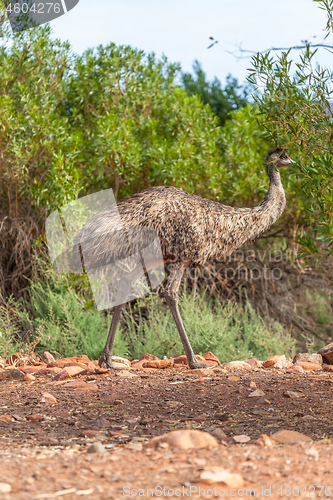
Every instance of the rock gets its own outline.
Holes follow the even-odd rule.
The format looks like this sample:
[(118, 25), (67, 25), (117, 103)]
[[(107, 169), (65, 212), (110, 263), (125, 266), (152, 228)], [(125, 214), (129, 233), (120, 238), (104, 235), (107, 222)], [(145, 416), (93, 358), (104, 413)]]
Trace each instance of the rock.
[(63, 370), (67, 372), (68, 374), (68, 375), (72, 376), (77, 374), (81, 372), (86, 368), (84, 367), (82, 368), (81, 366), (73, 365), (69, 366), (65, 366)]
[(21, 422), (25, 421), (25, 418), (20, 415), (16, 414), (12, 414), (12, 418), (16, 421), (20, 421)]
[(258, 368), (262, 367), (263, 362), (259, 360), (256, 358), (252, 358), (244, 361), (249, 364), (252, 368)]
[(286, 397), (293, 399), (301, 398), (305, 397), (303, 393), (299, 392), (290, 391), (286, 391), (282, 394)]
[(63, 368), (63, 366), (69, 363), (74, 362), (82, 363), (87, 365), (90, 363), (90, 359), (85, 355), (81, 355), (77, 356), (65, 358), (64, 358), (56, 360), (50, 363), (48, 363), (47, 367), (54, 367), (54, 366), (58, 367)]
[(54, 417), (66, 418), (70, 418), (71, 416), (72, 415), (68, 412), (64, 411), (55, 411), (53, 414)]
[(256, 444), (263, 446), (271, 447), (275, 445), (275, 440), (265, 434), (263, 434), (257, 439)]
[(305, 415), (301, 417), (300, 420), (305, 421), (316, 421), (317, 419), (317, 418), (311, 415)]
[(293, 364), (287, 360), (285, 356), (286, 355), (273, 355), (275, 356), (271, 356), (264, 361), (262, 365), (265, 368), (272, 368), (281, 369), (288, 368)]
[(232, 437), (235, 442), (240, 443), (245, 443), (250, 441), (252, 439), (249, 436), (245, 435), (235, 435)]
[(333, 371), (333, 365), (323, 364), (323, 370), (329, 372), (329, 371)]
[(188, 365), (188, 363), (186, 355), (182, 355), (174, 358), (174, 362), (175, 364), (184, 365)]
[(203, 354), (202, 356), (205, 360), (207, 364), (208, 363), (214, 365), (221, 365), (221, 363), (219, 360), (212, 352), (208, 351), (208, 352)]
[(250, 370), (252, 369), (251, 365), (250, 365), (244, 361), (232, 361), (222, 365), (227, 369), (235, 369), (246, 370)]
[(305, 454), (309, 456), (315, 458), (313, 459), (318, 460), (319, 456), (319, 451), (314, 447), (312, 447), (305, 450)]
[(71, 378), (71, 377), (66, 370), (62, 370), (54, 377), (54, 381), (62, 381)]
[(56, 404), (58, 402), (56, 398), (54, 396), (47, 392), (44, 392), (41, 397), (40, 402), (44, 402), (50, 404)]
[(228, 377), (228, 380), (232, 382), (235, 382), (241, 380), (241, 377), (235, 376), (232, 376)]
[(6, 370), (2, 372), (0, 372), (0, 381), (3, 380), (8, 379), (19, 380), (23, 380), (25, 376), (25, 374), (19, 370), (17, 369), (9, 369), (11, 370)]
[(333, 342), (331, 342), (324, 347), (319, 350), (318, 353), (319, 354), (321, 355), (323, 359), (327, 364), (332, 365), (333, 363)]
[(238, 488), (243, 486), (244, 482), (242, 476), (238, 474), (233, 473), (226, 469), (217, 466), (213, 466), (203, 470), (200, 475), (200, 482), (211, 485), (217, 483), (222, 483), (226, 484), (229, 488)]
[(148, 447), (156, 448), (162, 443), (167, 443), (171, 448), (185, 449), (196, 449), (218, 447), (218, 442), (215, 437), (206, 432), (201, 431), (197, 430), (176, 430), (159, 436), (157, 436), (151, 439), (148, 444)]
[(87, 453), (104, 453), (106, 450), (104, 446), (103, 446), (101, 442), (95, 442), (87, 449)]
[(319, 364), (309, 362), (305, 361), (296, 361), (298, 362), (294, 364), (294, 368), (295, 366), (299, 366), (302, 367), (304, 371), (310, 371), (321, 370), (322, 368), (323, 367)]
[(298, 364), (294, 365), (293, 365), (289, 368), (288, 368), (287, 372), (304, 373), (304, 371), (302, 367), (297, 365)]
[(83, 437), (91, 438), (97, 436), (105, 436), (100, 431), (88, 429), (87, 429), (80, 431), (80, 436)]
[(249, 387), (252, 388), (257, 388), (256, 383), (254, 381), (250, 381)]
[(307, 358), (312, 354), (308, 353), (297, 353), (294, 357), (292, 361), (294, 365), (297, 361), (304, 360), (304, 358)]
[(42, 361), (46, 363), (46, 364), (51, 363), (55, 361), (55, 359), (53, 355), (47, 351), (46, 351), (42, 354), (41, 359)]
[(321, 365), (323, 364), (323, 357), (319, 354), (314, 353), (316, 354), (312, 354), (307, 357), (306, 357), (301, 361), (305, 361)]
[(33, 422), (39, 422), (43, 421), (44, 417), (42, 415), (38, 414), (31, 414), (26, 416), (26, 420)]
[(52, 376), (56, 375), (62, 371), (62, 369), (58, 367), (52, 367), (48, 368), (42, 368), (37, 372), (36, 373), (37, 376)]
[(10, 415), (4, 415), (0, 416), (0, 421), (5, 422), (11, 422), (12, 420), (12, 416)]
[(258, 389), (253, 392), (252, 392), (247, 396), (250, 397), (261, 397), (265, 396), (265, 394), (262, 390)]
[(139, 361), (145, 360), (152, 361), (159, 360), (159, 358), (158, 357), (148, 353), (144, 353), (139, 359)]
[[(201, 368), (197, 369), (190, 369), (192, 370), (188, 373), (191, 375), (195, 374), (199, 375), (200, 379), (193, 379), (192, 382), (199, 382), (203, 380), (208, 380), (208, 379), (207, 375), (211, 375), (214, 374), (214, 370), (216, 369), (206, 368)], [(210, 365), (213, 366), (218, 366), (216, 365)]]
[(221, 443), (221, 441), (230, 441), (230, 440), (223, 430), (217, 427), (212, 431), (209, 433), (214, 437)]
[(26, 374), (32, 374), (38, 372), (42, 369), (43, 369), (44, 365), (41, 365), (37, 366), (24, 366), (20, 367), (20, 371)]
[(164, 360), (146, 361), (142, 364), (143, 369), (144, 368), (154, 368), (159, 369), (172, 368), (174, 364), (174, 359), (162, 359)]
[(73, 381), (69, 381), (63, 384), (62, 387), (65, 388), (73, 388), (75, 389), (87, 386), (88, 385), (85, 381), (81, 380), (75, 380)]
[(0, 494), (3, 494), (10, 493), (12, 489), (11, 485), (8, 483), (6, 483), (0, 482)]
[[(130, 369), (132, 365), (128, 366), (122, 363), (115, 361), (113, 361), (113, 367), (116, 369)], [(147, 362), (145, 361), (143, 361), (143, 364)]]
[(129, 367), (131, 366), (131, 362), (128, 359), (117, 356), (112, 356), (112, 361), (115, 362), (122, 364)]
[(36, 380), (36, 377), (33, 375), (29, 373), (26, 373), (23, 380), (26, 381), (32, 381)]
[(313, 440), (309, 437), (296, 431), (285, 430), (281, 430), (271, 435), (270, 438), (280, 443), (288, 443), (307, 442), (311, 441)]

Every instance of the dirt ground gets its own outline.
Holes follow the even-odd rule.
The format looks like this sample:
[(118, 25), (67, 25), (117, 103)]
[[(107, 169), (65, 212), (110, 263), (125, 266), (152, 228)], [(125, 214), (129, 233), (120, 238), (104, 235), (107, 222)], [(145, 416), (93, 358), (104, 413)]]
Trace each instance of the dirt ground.
[[(137, 496), (146, 496), (206, 498), (214, 496), (240, 498), (251, 496), (275, 498), (296, 497), (333, 497), (333, 456), (332, 387), (333, 377), (331, 373), (289, 373), (283, 370), (261, 370), (241, 371), (211, 370), (208, 376), (179, 368), (152, 371), (118, 370), (75, 377), (76, 385), (67, 381), (55, 381), (45, 376), (30, 381), (5, 379), (0, 384), (0, 448), (0, 482), (11, 485), (11, 493), (0, 492), (0, 498), (21, 499), (64, 498), (119, 499)], [(225, 433), (219, 445), (210, 449), (179, 450), (166, 447), (150, 448), (146, 445), (152, 437), (174, 430), (190, 428), (211, 432), (219, 428)], [(243, 477), (242, 488), (232, 488), (223, 483), (207, 484), (200, 479), (201, 472), (214, 466), (219, 466)], [(312, 440), (293, 444), (261, 445), (255, 442), (263, 434), (270, 435), (281, 430), (298, 431)], [(91, 453), (86, 451), (95, 441), (103, 443), (103, 453)], [(46, 403), (42, 395), (46, 392), (56, 397), (57, 403)], [(236, 443), (233, 436), (246, 435), (251, 440), (243, 444)], [(287, 391), (302, 393), (301, 397), (291, 398), (286, 395)], [(257, 388), (265, 394), (258, 397), (248, 397)], [(88, 385), (80, 387), (79, 380), (84, 380)]]

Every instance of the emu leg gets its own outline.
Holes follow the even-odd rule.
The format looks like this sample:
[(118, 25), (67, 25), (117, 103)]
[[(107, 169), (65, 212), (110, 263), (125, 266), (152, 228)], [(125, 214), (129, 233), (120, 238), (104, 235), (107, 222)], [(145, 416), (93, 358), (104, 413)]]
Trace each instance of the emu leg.
[(194, 353), (184, 327), (183, 322), (178, 309), (178, 293), (181, 280), (185, 267), (183, 266), (177, 266), (170, 273), (164, 296), (170, 308), (180, 336), (190, 368), (192, 369), (201, 368), (213, 368), (214, 366), (199, 362)]
[(105, 346), (99, 359), (99, 366), (102, 366), (105, 362), (106, 367), (110, 369), (114, 368), (112, 361), (112, 357), (113, 345), (116, 331), (117, 327), (120, 317), (122, 308), (125, 303), (132, 285), (143, 273), (143, 270), (141, 266), (138, 266), (127, 276), (125, 281), (121, 284), (117, 298), (119, 305), (115, 306), (108, 336)]
[(112, 362), (112, 357), (113, 345), (116, 331), (117, 327), (120, 317), (122, 308), (124, 304), (120, 304), (114, 308), (111, 324), (107, 340), (104, 348), (98, 362), (99, 366), (102, 366), (103, 363), (105, 363), (107, 368), (111, 369), (115, 367)]

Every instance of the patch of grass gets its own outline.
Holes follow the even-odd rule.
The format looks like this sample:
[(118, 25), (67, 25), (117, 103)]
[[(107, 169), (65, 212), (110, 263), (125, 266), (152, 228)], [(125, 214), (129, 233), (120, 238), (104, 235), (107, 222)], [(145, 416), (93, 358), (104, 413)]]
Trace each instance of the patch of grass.
[[(289, 333), (286, 333), (281, 325), (275, 322), (268, 327), (260, 315), (252, 307), (248, 300), (244, 306), (230, 302), (223, 306), (216, 300), (207, 300), (204, 295), (186, 295), (180, 296), (179, 308), (193, 348), (196, 354), (201, 354), (209, 350), (213, 352), (223, 362), (250, 358), (254, 356), (260, 359), (276, 354), (293, 355), (295, 348), (295, 342)], [(127, 325), (124, 335), (131, 357), (137, 358), (145, 352), (149, 352), (161, 357), (165, 356), (170, 357), (183, 353), (183, 348), (174, 322), (171, 313), (158, 297), (152, 296), (138, 302), (139, 312), (139, 321), (133, 318), (133, 314), (128, 314)], [(140, 315), (140, 306), (148, 307), (149, 313), (148, 321), (143, 319)]]
[[(37, 261), (37, 271), (28, 289), (29, 300), (22, 300), (15, 302), (12, 298), (0, 307), (0, 353), (8, 353), (18, 349), (25, 351), (33, 341), (40, 337), (36, 352), (47, 350), (56, 351), (62, 356), (86, 354), (93, 359), (98, 359), (105, 344), (112, 316), (110, 312), (98, 312), (91, 301), (91, 297), (85, 297), (79, 279), (57, 274), (46, 261)], [(244, 305), (228, 302), (223, 307), (217, 300), (209, 299), (203, 294), (181, 295), (178, 306), (195, 353), (200, 354), (209, 350), (215, 353), (222, 362), (253, 357), (262, 359), (274, 354), (292, 355), (296, 343), (278, 322), (267, 326), (258, 312), (254, 310), (247, 300)], [(123, 316), (117, 330), (114, 348), (114, 355), (127, 355), (133, 359), (139, 358), (144, 352), (149, 352), (161, 358), (175, 356), (184, 353), (177, 329), (169, 309), (161, 298), (151, 295), (123, 308)]]
[[(93, 359), (98, 359), (105, 344), (111, 320), (111, 315), (97, 311), (94, 306), (87, 309), (86, 302), (82, 296), (76, 292), (66, 276), (57, 274), (51, 267), (38, 260), (38, 267), (39, 275), (32, 280), (28, 289), (29, 300), (9, 301), (2, 300), (2, 305), (0, 309), (0, 355), (6, 351), (25, 350), (37, 336), (38, 332), (42, 333), (36, 352), (47, 350), (57, 351), (61, 356), (71, 356), (81, 354), (86, 354)], [(127, 353), (127, 346), (119, 330), (116, 336), (114, 354), (123, 355)]]

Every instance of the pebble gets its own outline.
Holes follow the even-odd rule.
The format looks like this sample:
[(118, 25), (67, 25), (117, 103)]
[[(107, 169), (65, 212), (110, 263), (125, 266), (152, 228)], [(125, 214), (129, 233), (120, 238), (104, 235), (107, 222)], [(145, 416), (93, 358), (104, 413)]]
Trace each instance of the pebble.
[(80, 433), (80, 437), (86, 437), (90, 438), (94, 437), (98, 435), (99, 437), (102, 433), (101, 432), (96, 430), (86, 429), (87, 430), (82, 430)]
[(12, 416), (10, 415), (4, 415), (0, 416), (0, 421), (5, 422), (11, 422), (12, 420)]
[(58, 402), (56, 398), (54, 396), (47, 392), (44, 392), (41, 397), (40, 402), (46, 402), (44, 403), (54, 404)]
[(292, 362), (290, 362), (286, 359), (285, 355), (276, 355), (268, 357), (263, 363), (262, 366), (265, 368), (275, 368), (280, 369), (289, 368), (292, 364)]
[(320, 354), (325, 362), (326, 363), (332, 365), (333, 365), (333, 341), (322, 348), (318, 351), (318, 354)]
[(281, 430), (269, 436), (273, 439), (281, 443), (289, 443), (304, 442), (311, 441), (313, 440), (309, 437), (296, 431), (285, 430)]
[(25, 374), (19, 370), (17, 369), (9, 369), (11, 370), (6, 370), (2, 372), (0, 372), (0, 380), (10, 379), (19, 380), (23, 380), (25, 376)]
[(257, 439), (256, 444), (263, 446), (271, 447), (275, 445), (275, 440), (271, 437), (265, 434), (263, 434)]
[(103, 446), (101, 442), (96, 442), (94, 443), (88, 447), (87, 452), (88, 453), (103, 453), (106, 451), (104, 446)]
[(288, 397), (292, 399), (302, 398), (305, 397), (303, 393), (299, 392), (291, 391), (286, 391), (282, 394), (286, 397)]
[(44, 417), (42, 415), (38, 414), (31, 414), (26, 416), (26, 420), (34, 422), (39, 422), (43, 421)]
[(240, 443), (246, 443), (250, 441), (252, 439), (249, 436), (245, 435), (236, 435), (232, 437), (235, 442)]
[(93, 420), (89, 422), (89, 424), (95, 427), (109, 427), (111, 424), (112, 423), (108, 420), (104, 418), (100, 418)]
[(302, 367), (304, 371), (310, 371), (321, 370), (322, 368), (323, 367), (319, 364), (306, 361), (296, 361), (298, 362), (293, 365)]
[(41, 360), (46, 363), (51, 363), (55, 361), (55, 359), (53, 355), (50, 352), (46, 351), (45, 351), (41, 357)]
[(200, 481), (206, 484), (224, 483), (231, 488), (238, 488), (244, 485), (244, 481), (241, 475), (230, 472), (229, 470), (221, 467), (215, 466), (216, 467), (211, 467), (203, 470), (200, 475)]
[(222, 365), (227, 369), (235, 369), (248, 370), (252, 370), (252, 366), (246, 362), (244, 361), (232, 361)]
[(3, 494), (10, 493), (12, 489), (11, 485), (8, 483), (6, 483), (0, 482), (0, 493)]
[(249, 394), (248, 397), (261, 397), (265, 396), (265, 393), (260, 389), (258, 389), (254, 391)]
[(218, 442), (215, 437), (206, 432), (201, 431), (197, 430), (177, 430), (152, 438), (148, 443), (148, 447), (153, 448), (157, 448), (160, 444), (164, 443), (168, 445), (173, 448), (184, 449), (190, 449), (213, 448), (218, 446)]

